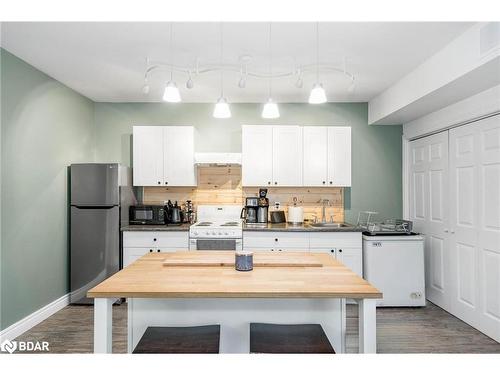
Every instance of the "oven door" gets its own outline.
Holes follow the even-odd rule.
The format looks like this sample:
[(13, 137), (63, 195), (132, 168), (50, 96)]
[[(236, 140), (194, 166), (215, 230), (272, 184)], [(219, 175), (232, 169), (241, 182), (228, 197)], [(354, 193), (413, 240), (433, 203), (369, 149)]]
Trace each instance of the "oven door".
[(216, 238), (211, 238), (209, 239), (190, 239), (190, 247), (189, 245), (190, 250), (208, 250), (206, 251), (215, 250), (227, 250), (229, 251), (242, 250), (242, 238), (234, 239), (222, 238), (218, 239)]

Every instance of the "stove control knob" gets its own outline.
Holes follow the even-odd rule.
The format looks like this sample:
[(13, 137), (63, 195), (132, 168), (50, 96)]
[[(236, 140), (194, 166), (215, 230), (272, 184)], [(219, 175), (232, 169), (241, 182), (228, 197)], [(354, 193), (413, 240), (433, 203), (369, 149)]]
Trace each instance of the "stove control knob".
[(229, 235), (229, 233), (227, 232), (225, 232), (224, 235)]
[(198, 235), (198, 232), (196, 231), (193, 232), (194, 235)]
[(222, 232), (218, 232), (218, 235), (222, 235)]

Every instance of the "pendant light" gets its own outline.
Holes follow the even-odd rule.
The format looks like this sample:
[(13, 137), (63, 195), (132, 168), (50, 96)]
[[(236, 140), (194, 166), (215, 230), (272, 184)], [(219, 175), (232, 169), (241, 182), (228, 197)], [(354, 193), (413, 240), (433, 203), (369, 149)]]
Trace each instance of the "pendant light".
[(213, 113), (213, 117), (222, 119), (231, 117), (231, 113), (228, 102), (224, 96), (224, 82), (223, 59), (223, 24), (221, 21), (220, 28), (220, 59), (221, 69), (220, 78), (221, 94), (215, 105)]
[(278, 105), (272, 99), (272, 58), (271, 33), (272, 29), (271, 23), (269, 23), (269, 87), (268, 85), (269, 90), (268, 101), (264, 105), (262, 113), (262, 117), (268, 119), (272, 119), (279, 118), (280, 116)]
[(322, 85), (319, 81), (319, 21), (316, 24), (316, 83), (314, 84), (309, 97), (309, 104), (321, 104), (327, 102), (325, 91)]
[(173, 24), (171, 21), (170, 26), (170, 41), (169, 46), (170, 52), (171, 64), (170, 79), (165, 88), (163, 98), (164, 101), (172, 103), (176, 103), (181, 101), (181, 98), (179, 90), (176, 84), (173, 80), (173, 51), (172, 47), (173, 29)]

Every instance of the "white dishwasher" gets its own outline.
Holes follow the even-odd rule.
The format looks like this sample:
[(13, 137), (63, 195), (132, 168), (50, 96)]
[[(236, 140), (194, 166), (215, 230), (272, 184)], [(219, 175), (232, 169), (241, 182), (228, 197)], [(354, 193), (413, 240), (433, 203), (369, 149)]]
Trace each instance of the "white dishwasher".
[(401, 234), (386, 234), (382, 233), (368, 234), (366, 231), (363, 235), (363, 262), (364, 278), (383, 293), (383, 299), (377, 300), (377, 306), (425, 306), (426, 301), (425, 296), (424, 247), (424, 236), (415, 233)]

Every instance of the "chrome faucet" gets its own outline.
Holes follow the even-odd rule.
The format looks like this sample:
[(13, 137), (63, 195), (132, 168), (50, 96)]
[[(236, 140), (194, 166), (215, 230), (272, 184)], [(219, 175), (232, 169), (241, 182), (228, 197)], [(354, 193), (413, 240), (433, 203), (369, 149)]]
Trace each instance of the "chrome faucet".
[(322, 206), (322, 222), (325, 223), (326, 221), (326, 206), (330, 204), (330, 201), (328, 199), (324, 199), (321, 201), (323, 205)]

